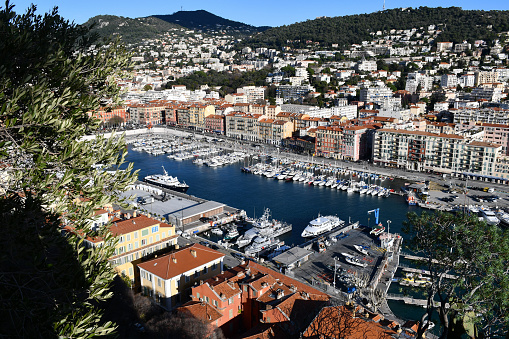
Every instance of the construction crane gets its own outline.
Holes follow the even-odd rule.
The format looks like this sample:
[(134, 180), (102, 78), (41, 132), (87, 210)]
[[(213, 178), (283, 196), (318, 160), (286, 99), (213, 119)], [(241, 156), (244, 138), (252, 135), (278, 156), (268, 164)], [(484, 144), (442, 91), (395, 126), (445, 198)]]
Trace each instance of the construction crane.
[(373, 210), (371, 210), (367, 212), (369, 214), (374, 213), (375, 217), (375, 225), (378, 225), (379, 223), (379, 208)]

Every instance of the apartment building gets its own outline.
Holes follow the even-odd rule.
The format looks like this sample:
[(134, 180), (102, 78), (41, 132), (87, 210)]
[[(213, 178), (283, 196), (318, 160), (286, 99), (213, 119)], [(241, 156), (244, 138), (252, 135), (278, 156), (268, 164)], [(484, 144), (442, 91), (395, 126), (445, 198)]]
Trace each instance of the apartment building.
[(500, 124), (505, 125), (509, 124), (509, 109), (505, 109), (493, 107), (489, 108), (469, 108), (453, 109), (449, 109), (449, 112), (453, 113), (453, 119), (455, 123), (460, 123), (467, 124), (472, 121), (473, 122), (483, 123)]
[(245, 95), (248, 103), (253, 103), (259, 100), (264, 100), (265, 91), (265, 87), (257, 86), (245, 86), (237, 89), (237, 93), (240, 93)]
[(267, 105), (266, 107), (265, 105), (264, 115), (266, 116), (270, 119), (276, 119), (277, 115), (277, 114), (281, 112), (281, 106), (277, 105)]
[(490, 143), (499, 144), (501, 145), (501, 154), (509, 157), (509, 125), (505, 124), (478, 123), (477, 126), (479, 126), (483, 129), (484, 133), (483, 141)]
[(343, 130), (341, 127), (331, 126), (319, 126), (316, 131), (315, 155), (319, 156), (323, 156), (329, 158), (339, 159), (343, 159), (343, 150), (342, 146)]
[(132, 104), (127, 107), (130, 117), (130, 121), (137, 124), (144, 125), (158, 125), (162, 123), (162, 111), (165, 109), (164, 105), (158, 103), (156, 104)]
[(393, 94), (392, 90), (383, 84), (377, 84), (376, 86), (372, 86), (366, 87), (360, 89), (360, 100), (366, 102), (372, 102), (378, 105), (378, 106), (382, 106), (387, 98), (393, 98)]
[(276, 92), (277, 96), (282, 98), (286, 101), (291, 100), (300, 100), (310, 92), (314, 92), (316, 90), (312, 86), (308, 85), (281, 85), (277, 87)]
[(225, 116), (219, 115), (209, 115), (205, 117), (205, 130), (211, 132), (212, 132), (223, 135), (225, 134)]
[(445, 173), (471, 173), (476, 175), (489, 176), (493, 175), (496, 162), (501, 150), (501, 145), (477, 141), (471, 141), (462, 136), (450, 134), (436, 134), (428, 132), (386, 129), (379, 129), (375, 135), (373, 151), (373, 162), (383, 166), (402, 168), (418, 171), (429, 171)]
[(259, 140), (259, 120), (263, 118), (264, 116), (258, 114), (254, 114), (239, 112), (233, 112), (225, 115), (226, 135), (229, 137), (235, 138), (241, 140), (246, 140), (255, 142)]
[[(117, 272), (120, 275), (128, 278), (135, 287), (139, 284), (139, 278), (136, 266), (143, 258), (152, 253), (175, 245), (177, 236), (175, 233), (175, 227), (155, 219), (150, 218), (144, 215), (134, 216), (133, 217), (127, 216), (125, 220), (115, 218), (109, 229), (112, 235), (118, 240), (114, 254), (109, 259), (109, 261)], [(86, 247), (99, 247), (103, 245), (104, 239), (97, 237), (87, 237), (84, 241)]]
[(185, 127), (189, 127), (190, 125), (190, 117), (189, 106), (185, 105), (180, 105), (177, 109), (176, 113), (177, 115), (177, 121), (179, 126)]
[(454, 74), (443, 74), (441, 77), (441, 86), (442, 88), (446, 88), (450, 87), (451, 88), (455, 88), (458, 84), (458, 77)]
[(117, 117), (122, 119), (123, 123), (122, 124), (127, 122), (130, 121), (130, 116), (125, 107), (101, 107), (98, 111), (94, 112), (89, 112), (89, 116), (93, 116), (98, 119), (104, 124), (107, 124), (113, 117)]
[(343, 138), (341, 148), (343, 159), (354, 161), (363, 160), (367, 159), (371, 155), (372, 133), (374, 129), (371, 125), (365, 125), (363, 126), (345, 126), (343, 129)]
[(142, 291), (143, 294), (151, 297), (163, 307), (168, 310), (188, 301), (192, 286), (219, 274), (223, 271), (223, 262), (224, 254), (202, 245), (197, 244), (193, 244), (182, 248), (179, 248), (162, 256), (138, 264)]
[(303, 330), (302, 326), (308, 324), (324, 303), (330, 299), (328, 295), (307, 285), (252, 261), (247, 261), (207, 280), (203, 280), (198, 286), (193, 287), (191, 295), (193, 302), (183, 305), (179, 310), (194, 306), (198, 302), (202, 303), (202, 308), (209, 307), (217, 311), (209, 314), (220, 314), (213, 323), (221, 328), (227, 337), (233, 337), (240, 331), (246, 331), (261, 324), (268, 325), (286, 323), (284, 337), (289, 337), (297, 334)]
[(289, 121), (277, 120), (266, 118), (261, 118), (258, 123), (258, 140), (265, 143), (268, 143), (279, 146), (282, 139), (292, 136), (292, 128), (293, 124)]
[(475, 86), (478, 86), (482, 84), (489, 83), (494, 83), (498, 82), (498, 72), (494, 71), (478, 71), (474, 73), (475, 75)]
[(248, 103), (248, 97), (245, 93), (239, 92), (237, 93), (232, 93), (225, 95), (225, 101), (232, 104), (244, 103)]
[(193, 127), (197, 130), (201, 130), (205, 129), (205, 117), (215, 114), (215, 107), (212, 105), (208, 105), (194, 104), (189, 107), (189, 127)]

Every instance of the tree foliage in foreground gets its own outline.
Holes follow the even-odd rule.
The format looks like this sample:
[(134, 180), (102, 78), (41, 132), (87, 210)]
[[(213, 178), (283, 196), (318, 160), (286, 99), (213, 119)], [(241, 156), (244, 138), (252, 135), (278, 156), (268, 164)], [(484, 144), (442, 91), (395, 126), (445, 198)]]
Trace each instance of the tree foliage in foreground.
[[(88, 116), (87, 112), (97, 110), (106, 100), (117, 103), (119, 91), (114, 80), (128, 65), (128, 56), (122, 47), (113, 42), (96, 53), (87, 53), (89, 45), (85, 29), (70, 23), (59, 16), (56, 9), (44, 15), (36, 15), (34, 5), (23, 14), (16, 14), (12, 5), (6, 0), (5, 7), (0, 7), (0, 213), (2, 220), (2, 228), (0, 264), (0, 336), (35, 338), (86, 338), (113, 333), (115, 326), (111, 322), (102, 322), (98, 306), (110, 297), (109, 284), (115, 275), (107, 261), (113, 250), (111, 237), (103, 231), (98, 232), (106, 239), (107, 246), (89, 251), (82, 246), (82, 237), (90, 231), (90, 221), (95, 209), (116, 201), (116, 193), (134, 180), (130, 171), (108, 174), (92, 169), (93, 164), (119, 165), (124, 161), (125, 145), (122, 138), (85, 140), (84, 135), (93, 133), (99, 127), (99, 121)], [(62, 236), (61, 227), (63, 222), (76, 229), (80, 235)]]
[(423, 212), (420, 216), (415, 213), (409, 213), (403, 230), (411, 236), (409, 248), (424, 259), (423, 268), (431, 272), (431, 283), (425, 288), (427, 295), (427, 302), (426, 312), (423, 316), (417, 337), (425, 331), (423, 324), (425, 319), (430, 319), (434, 311), (438, 312), (442, 328), (441, 339), (457, 335), (457, 323), (463, 323), (463, 327), (475, 325), (475, 330), (486, 338), (504, 335), (509, 329), (509, 234), (496, 226), (488, 225), (477, 217), (462, 213), (457, 215), (440, 212), (430, 214)]

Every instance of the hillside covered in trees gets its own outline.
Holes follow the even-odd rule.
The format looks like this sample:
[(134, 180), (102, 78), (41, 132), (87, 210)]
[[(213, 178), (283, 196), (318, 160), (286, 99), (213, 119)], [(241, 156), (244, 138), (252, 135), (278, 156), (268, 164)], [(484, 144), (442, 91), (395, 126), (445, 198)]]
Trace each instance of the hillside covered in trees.
[(372, 32), (425, 27), (436, 24), (436, 29), (441, 30), (438, 41), (461, 42), (465, 40), (471, 41), (479, 39), (490, 41), (496, 38), (497, 33), (509, 31), (509, 11), (497, 11), (463, 10), (458, 7), (440, 8), (418, 7), (420, 8), (393, 9), (375, 13), (335, 17), (326, 17), (273, 28), (257, 34), (251, 39), (244, 41), (242, 45), (257, 47), (268, 47), (279, 48), (283, 46), (302, 48), (310, 44), (309, 42), (318, 43), (320, 47), (330, 47), (334, 44), (338, 44), (341, 49), (352, 44), (372, 39)]
[(233, 33), (250, 34), (263, 31), (270, 27), (258, 27), (231, 20), (223, 18), (204, 10), (197, 10), (195, 11), (179, 11), (170, 15), (154, 15), (151, 16), (163, 20), (167, 22), (177, 24), (190, 29), (206, 31), (214, 31), (225, 30)]
[(120, 37), (122, 41), (128, 44), (138, 42), (144, 39), (153, 39), (174, 28), (183, 28), (176, 24), (167, 22), (163, 20), (154, 17), (140, 18), (134, 19), (110, 15), (100, 15), (89, 19), (83, 26), (89, 27), (94, 24), (95, 24), (91, 30), (92, 34), (97, 34), (101, 37), (110, 38)]

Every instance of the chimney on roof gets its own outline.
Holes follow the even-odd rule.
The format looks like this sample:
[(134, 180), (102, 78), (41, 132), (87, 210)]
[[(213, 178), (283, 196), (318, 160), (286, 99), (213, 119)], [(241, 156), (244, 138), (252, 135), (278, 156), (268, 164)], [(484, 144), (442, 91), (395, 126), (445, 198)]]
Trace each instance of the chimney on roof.
[(175, 244), (175, 249), (179, 249), (179, 244)]
[(176, 257), (172, 257), (172, 259), (173, 263), (177, 263), (177, 258)]
[(132, 218), (133, 216), (133, 218), (137, 217), (137, 213), (135, 209), (133, 212)]
[(215, 278), (215, 281), (219, 281), (219, 277), (217, 275)]
[(197, 255), (196, 250), (193, 249), (190, 251), (193, 257), (196, 257)]

